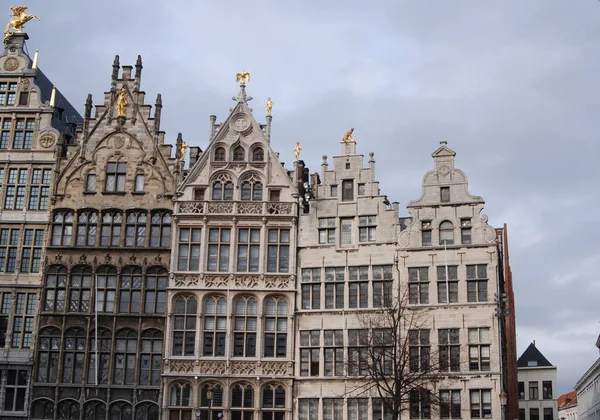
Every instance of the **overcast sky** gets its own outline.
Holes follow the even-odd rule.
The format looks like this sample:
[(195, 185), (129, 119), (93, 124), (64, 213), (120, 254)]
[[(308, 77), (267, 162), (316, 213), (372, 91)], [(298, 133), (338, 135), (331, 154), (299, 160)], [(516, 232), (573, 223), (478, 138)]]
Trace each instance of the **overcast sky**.
[(599, 356), (594, 344), (600, 330), (600, 246), (597, 216), (600, 204), (598, 155), (600, 151), (600, 2), (595, 0), (481, 0), (294, 1), (106, 1), (29, 0), (29, 10), (42, 18), (26, 25), (29, 52), (40, 50), (39, 66), (82, 114), (87, 93), (93, 94), (96, 105), (110, 86), (111, 67), (115, 53), (120, 55), (122, 64), (134, 64), (139, 53), (143, 59), (142, 88), (151, 104), (159, 91), (163, 98), (163, 128), (172, 142), (179, 131), (195, 146), (206, 148), (210, 113), (224, 120), (238, 90), (234, 74), (244, 68), (252, 73), (247, 92), (254, 97), (255, 118), (264, 122), (264, 103), (269, 95), (273, 100), (272, 147), (291, 168), (295, 141), (302, 142), (302, 157), (313, 172), (320, 171), (321, 155), (339, 155), (339, 139), (352, 126), (360, 153), (374, 152), (382, 193), (399, 202), (404, 216), (407, 202), (420, 197), (422, 176), (433, 167), (431, 154), (443, 139), (457, 153), (456, 165), (468, 174), (471, 194), (483, 196), (492, 226), (508, 225), (517, 308), (518, 354), (534, 339), (544, 355), (559, 368), (559, 393), (567, 392)]

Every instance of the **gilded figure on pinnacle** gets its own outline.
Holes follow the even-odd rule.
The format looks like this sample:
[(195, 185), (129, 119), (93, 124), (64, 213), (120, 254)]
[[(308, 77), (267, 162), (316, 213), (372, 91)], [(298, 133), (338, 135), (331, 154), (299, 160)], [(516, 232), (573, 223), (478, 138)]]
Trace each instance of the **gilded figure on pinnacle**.
[(12, 13), (11, 18), (5, 29), (4, 34), (4, 43), (6, 44), (10, 38), (14, 33), (21, 33), (24, 25), (26, 23), (33, 19), (41, 20), (36, 15), (30, 14), (26, 12), (28, 6), (21, 6), (13, 5), (11, 8)]

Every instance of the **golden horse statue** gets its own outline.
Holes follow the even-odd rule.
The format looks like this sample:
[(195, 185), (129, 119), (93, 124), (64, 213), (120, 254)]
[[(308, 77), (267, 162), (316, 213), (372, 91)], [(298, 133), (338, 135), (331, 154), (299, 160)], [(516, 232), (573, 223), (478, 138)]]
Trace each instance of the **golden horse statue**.
[[(21, 6), (13, 5), (11, 8), (12, 13), (11, 15), (11, 19), (7, 25), (4, 34), (4, 43), (6, 43), (13, 34), (22, 32), (23, 25), (33, 19), (41, 20), (36, 15), (30, 14), (26, 12), (28, 6)], [(11, 28), (13, 30), (11, 33)]]
[(242, 72), (236, 73), (236, 82), (241, 82), (239, 83), (244, 84), (250, 81), (250, 73), (244, 70), (240, 71)]
[(344, 136), (341, 141), (343, 143), (351, 143), (355, 141), (353, 137), (352, 138), (352, 134), (354, 130), (354, 128), (351, 128)]

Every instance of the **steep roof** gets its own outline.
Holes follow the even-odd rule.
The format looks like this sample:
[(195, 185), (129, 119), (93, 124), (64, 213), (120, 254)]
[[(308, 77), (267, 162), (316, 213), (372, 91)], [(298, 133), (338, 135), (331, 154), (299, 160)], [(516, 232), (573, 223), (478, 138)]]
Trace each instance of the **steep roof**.
[(557, 402), (558, 408), (559, 410), (564, 409), (570, 408), (576, 406), (577, 406), (577, 392), (575, 391), (571, 391), (571, 392), (564, 394), (559, 397)]
[(536, 347), (534, 342), (532, 342), (519, 358), (517, 364), (518, 368), (525, 367), (551, 367), (553, 366), (543, 355)]

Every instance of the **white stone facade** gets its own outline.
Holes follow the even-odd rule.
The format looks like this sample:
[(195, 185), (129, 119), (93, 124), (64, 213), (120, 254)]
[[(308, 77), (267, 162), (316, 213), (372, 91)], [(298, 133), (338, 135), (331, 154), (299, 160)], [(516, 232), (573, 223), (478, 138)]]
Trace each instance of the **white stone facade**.
[[(518, 376), (519, 386), (524, 388), (524, 394), (520, 395), (519, 408), (525, 420), (534, 420), (537, 416), (539, 420), (554, 420), (558, 419), (558, 415), (557, 398), (555, 394), (557, 387), (557, 370), (555, 366), (547, 367), (518, 367)], [(546, 386), (550, 383), (550, 387)]]
[[(600, 420), (600, 357), (579, 380), (575, 386), (578, 401), (577, 410), (579, 420)], [(595, 345), (600, 349), (600, 335)]]

